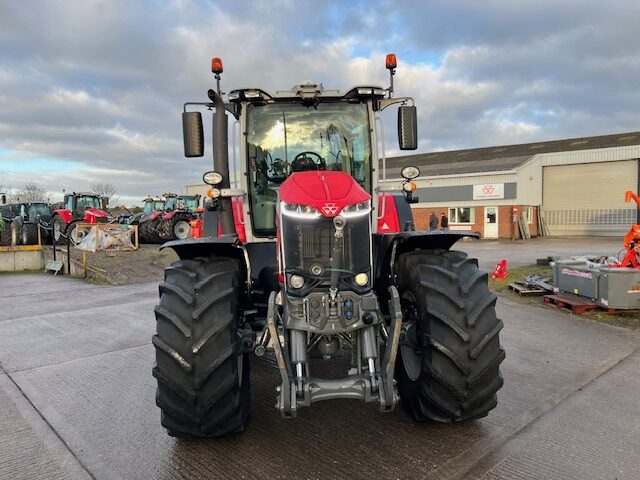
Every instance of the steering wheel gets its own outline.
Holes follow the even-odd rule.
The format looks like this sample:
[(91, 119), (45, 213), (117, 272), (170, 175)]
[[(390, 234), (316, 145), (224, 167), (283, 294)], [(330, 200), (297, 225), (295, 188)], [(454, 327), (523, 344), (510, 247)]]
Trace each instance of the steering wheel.
[(305, 151), (297, 154), (291, 164), (291, 171), (294, 172), (306, 171), (315, 170), (326, 170), (326, 165), (324, 160), (318, 153), (311, 151)]
[(278, 184), (282, 183), (286, 178), (288, 174), (288, 163), (279, 158), (273, 159), (272, 155), (268, 152), (265, 152), (264, 159), (258, 163), (257, 168), (270, 182)]

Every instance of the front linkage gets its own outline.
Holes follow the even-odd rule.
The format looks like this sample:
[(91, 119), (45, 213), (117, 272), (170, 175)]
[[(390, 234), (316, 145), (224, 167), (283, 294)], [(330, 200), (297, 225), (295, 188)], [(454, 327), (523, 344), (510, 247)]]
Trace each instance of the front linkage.
[[(394, 410), (398, 400), (394, 377), (395, 362), (402, 321), (399, 296), (396, 288), (392, 286), (389, 290), (390, 327), (388, 331), (382, 322), (369, 325), (344, 335), (348, 342), (352, 343), (352, 351), (354, 363), (347, 377), (339, 379), (323, 379), (302, 375), (302, 365), (309, 365), (305, 362), (292, 362), (286, 346), (281, 343), (279, 332), (285, 332), (282, 310), (280, 296), (273, 291), (269, 298), (267, 320), (268, 330), (264, 333), (270, 337), (282, 382), (276, 389), (278, 396), (276, 407), (283, 417), (296, 417), (298, 407), (309, 406), (314, 402), (339, 398), (356, 399), (367, 402), (378, 402), (380, 411), (387, 412)], [(292, 340), (290, 351), (307, 350), (306, 332), (294, 331), (288, 333)], [(340, 317), (333, 315), (332, 321), (341, 321)], [(384, 353), (381, 359), (379, 355), (382, 346)], [(294, 360), (306, 359), (306, 353), (299, 358)], [(378, 318), (383, 318), (382, 312), (378, 311)], [(297, 346), (292, 341), (303, 342)], [(384, 343), (382, 336), (387, 339)], [(298, 369), (294, 370), (294, 363)]]

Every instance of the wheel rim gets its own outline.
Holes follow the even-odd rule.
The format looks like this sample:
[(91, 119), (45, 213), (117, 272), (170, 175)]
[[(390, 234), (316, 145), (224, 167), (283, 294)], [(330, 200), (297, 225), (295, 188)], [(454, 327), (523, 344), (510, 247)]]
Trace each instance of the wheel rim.
[(188, 238), (190, 230), (190, 226), (189, 223), (183, 220), (177, 221), (174, 227), (174, 232), (175, 236), (179, 239), (184, 239)]
[(76, 245), (86, 236), (86, 232), (79, 232), (77, 228), (75, 226), (71, 231), (69, 236), (71, 239), (73, 244)]
[(27, 245), (28, 242), (26, 229), (23, 229), (22, 234), (22, 241), (23, 245)]
[[(410, 345), (401, 345), (400, 347), (402, 364), (407, 375), (411, 381), (416, 381), (420, 378), (422, 370), (422, 356), (416, 352), (414, 348)], [(401, 301), (403, 317), (408, 323), (413, 322), (417, 328), (418, 311), (414, 296), (411, 292), (403, 292)], [(415, 336), (419, 338), (419, 334)]]
[(18, 233), (17, 228), (14, 227), (16, 226), (12, 226), (11, 232), (12, 236), (12, 244), (13, 246), (18, 245)]

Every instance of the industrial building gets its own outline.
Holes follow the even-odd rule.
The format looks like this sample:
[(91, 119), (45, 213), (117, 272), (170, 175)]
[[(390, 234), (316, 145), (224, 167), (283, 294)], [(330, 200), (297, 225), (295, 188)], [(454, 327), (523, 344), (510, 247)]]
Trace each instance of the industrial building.
[(401, 168), (408, 165), (418, 166), (421, 171), (415, 194), (419, 201), (413, 205), (417, 229), (427, 229), (430, 212), (447, 213), (451, 230), (470, 230), (479, 232), (483, 238), (510, 238), (516, 230), (514, 215), (524, 215), (533, 236), (538, 235), (540, 216), (546, 225), (549, 235), (588, 235), (618, 236), (627, 232), (630, 224), (636, 223), (638, 214), (635, 204), (625, 202), (625, 191), (640, 191), (640, 131), (621, 134), (580, 138), (524, 144), (410, 155), (386, 159), (387, 175), (396, 188), (400, 188), (401, 181), (397, 180)]
[[(629, 133), (523, 144), (408, 155), (386, 159), (387, 186), (399, 190), (401, 185), (400, 169), (408, 164), (420, 167), (421, 176), (416, 179), (418, 202), (412, 205), (417, 229), (427, 229), (430, 212), (448, 215), (451, 230), (470, 230), (478, 232), (484, 238), (511, 238), (518, 230), (513, 216), (523, 216), (533, 237), (540, 231), (539, 219), (544, 222), (550, 235), (587, 236), (591, 235), (618, 236), (628, 231), (629, 225), (638, 222), (639, 213), (634, 204), (624, 202), (626, 190), (640, 191), (640, 132)], [(206, 194), (207, 187), (201, 183), (186, 186), (188, 194)]]

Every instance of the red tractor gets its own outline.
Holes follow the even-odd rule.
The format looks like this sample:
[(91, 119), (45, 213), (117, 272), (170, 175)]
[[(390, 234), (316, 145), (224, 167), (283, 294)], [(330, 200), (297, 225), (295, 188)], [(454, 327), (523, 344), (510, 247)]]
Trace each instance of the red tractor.
[(164, 211), (157, 227), (159, 238), (163, 241), (174, 240), (178, 239), (182, 240), (190, 237), (191, 221), (196, 217), (195, 212), (199, 205), (200, 195), (187, 195), (165, 194), (166, 201), (164, 207)]
[[(417, 114), (412, 98), (393, 98), (394, 54), (386, 58), (392, 85), (386, 89), (366, 84), (343, 92), (308, 83), (272, 93), (256, 88), (231, 91), (224, 103), (219, 86), (222, 63), (215, 58), (211, 65), (219, 87), (208, 92), (209, 102), (184, 104), (183, 123), (185, 157), (199, 157), (205, 153), (201, 112), (186, 110), (195, 105), (213, 110), (213, 170), (203, 177), (211, 187), (203, 216), (203, 237), (169, 242), (162, 248), (172, 248), (181, 258), (165, 271), (165, 280), (159, 285), (160, 300), (155, 309), (158, 329), (152, 340), (157, 354), (153, 372), (158, 387), (156, 401), (161, 410), (161, 422), (171, 436), (211, 437), (244, 430), (250, 410), (250, 356), (273, 351), (280, 381), (276, 391), (276, 407), (283, 417), (295, 417), (298, 409), (320, 401), (344, 398), (374, 403), (384, 412), (393, 410), (399, 401), (416, 421), (457, 422), (485, 417), (495, 406), (503, 382), (499, 367), (505, 355), (498, 339), (503, 324), (495, 315), (496, 296), (488, 290), (486, 273), (479, 270), (477, 261), (451, 248), (460, 238), (477, 236), (471, 232), (415, 232), (410, 204), (419, 172), (416, 167), (404, 167), (402, 192), (396, 194), (385, 180), (385, 153), (380, 151), (376, 114), (397, 103), (399, 149), (417, 149)], [(241, 125), (239, 181), (231, 188), (227, 135), (228, 113)], [(332, 366), (343, 371), (332, 375), (318, 375)], [(341, 359), (317, 369), (319, 363), (337, 357)]]
[(83, 234), (76, 231), (76, 225), (78, 222), (89, 223), (105, 223), (109, 221), (108, 214), (106, 210), (108, 203), (108, 198), (88, 192), (71, 193), (65, 194), (63, 203), (56, 208), (52, 213), (53, 236), (56, 244), (66, 243), (67, 237), (72, 244), (77, 244), (82, 238), (78, 238)]

